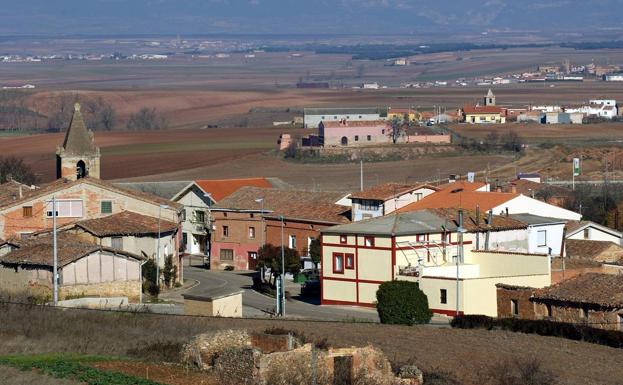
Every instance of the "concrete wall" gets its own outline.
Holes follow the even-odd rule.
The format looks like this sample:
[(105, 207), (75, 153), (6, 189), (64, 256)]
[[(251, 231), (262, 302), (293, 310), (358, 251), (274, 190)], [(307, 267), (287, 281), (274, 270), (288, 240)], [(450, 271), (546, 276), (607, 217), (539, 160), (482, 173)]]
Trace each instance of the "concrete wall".
[(510, 214), (516, 214), (527, 213), (546, 217), (573, 220), (581, 220), (581, 214), (570, 211), (523, 195), (520, 195), (493, 209), (493, 213), (497, 215), (501, 215), (505, 213), (507, 207)]
[(584, 229), (574, 234), (566, 237), (568, 238), (566, 239), (583, 240), (608, 241), (620, 245), (621, 243), (621, 238), (613, 234), (604, 231), (594, 226), (590, 226), (587, 228), (588, 232), (588, 236), (586, 239), (584, 235)]
[(213, 299), (209, 298), (204, 299), (195, 297), (189, 298), (184, 298), (184, 315), (208, 316), (219, 317), (239, 318), (243, 316), (242, 303), (242, 293), (236, 293), (234, 294)]

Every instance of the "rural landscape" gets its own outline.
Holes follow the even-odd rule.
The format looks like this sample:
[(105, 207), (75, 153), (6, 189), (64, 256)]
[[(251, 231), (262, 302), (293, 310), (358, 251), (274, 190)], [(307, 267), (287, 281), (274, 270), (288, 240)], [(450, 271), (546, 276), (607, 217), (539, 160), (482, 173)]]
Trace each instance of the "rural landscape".
[(615, 11), (621, 0), (589, 1), (581, 11), (573, 2), (513, 3), (503, 0), (485, 6), (471, 0), (433, 3), (417, 0), (315, 2), (265, 0), (179, 1), (58, 1), (58, 6), (37, 0), (10, 6), (0, 19), (0, 384), (139, 385), (521, 385), (623, 384), (623, 117), (623, 31)]

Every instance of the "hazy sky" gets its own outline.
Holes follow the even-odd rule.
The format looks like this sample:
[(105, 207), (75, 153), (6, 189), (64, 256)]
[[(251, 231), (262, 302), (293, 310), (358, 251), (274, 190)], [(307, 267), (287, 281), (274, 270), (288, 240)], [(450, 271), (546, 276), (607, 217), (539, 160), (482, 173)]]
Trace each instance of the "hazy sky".
[(492, 28), (503, 29), (557, 30), (616, 29), (623, 31), (621, 19), (623, 0), (436, 0), (191, 0), (0, 0), (0, 34), (113, 34), (138, 33), (170, 34), (233, 33), (372, 33), (398, 34), (424, 30), (475, 30)]

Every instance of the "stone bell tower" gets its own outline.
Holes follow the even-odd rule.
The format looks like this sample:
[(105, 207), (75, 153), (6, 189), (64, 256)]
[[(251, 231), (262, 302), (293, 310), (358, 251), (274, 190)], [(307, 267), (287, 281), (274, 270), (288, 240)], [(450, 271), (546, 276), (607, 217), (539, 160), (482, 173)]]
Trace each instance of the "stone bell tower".
[(63, 178), (71, 180), (77, 180), (85, 177), (100, 178), (100, 149), (95, 146), (93, 132), (87, 129), (80, 111), (80, 104), (76, 102), (70, 125), (66, 133), (62, 146), (57, 147), (56, 155), (57, 179)]
[(484, 105), (487, 106), (496, 106), (496, 98), (491, 89), (489, 89), (487, 94), (484, 100)]

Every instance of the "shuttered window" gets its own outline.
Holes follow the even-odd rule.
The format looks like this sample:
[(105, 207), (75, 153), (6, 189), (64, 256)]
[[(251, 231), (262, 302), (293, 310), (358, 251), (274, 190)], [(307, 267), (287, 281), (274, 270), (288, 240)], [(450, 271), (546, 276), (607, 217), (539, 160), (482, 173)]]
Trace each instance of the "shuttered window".
[(113, 210), (112, 209), (112, 201), (101, 201), (101, 214), (111, 214)]

